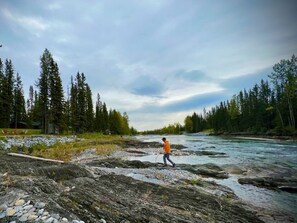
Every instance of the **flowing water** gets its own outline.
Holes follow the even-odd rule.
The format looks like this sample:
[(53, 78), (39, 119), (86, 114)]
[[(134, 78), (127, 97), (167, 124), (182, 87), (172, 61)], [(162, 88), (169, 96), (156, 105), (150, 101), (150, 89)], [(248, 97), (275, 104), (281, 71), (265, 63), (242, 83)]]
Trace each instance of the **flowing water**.
[[(197, 151), (202, 150), (226, 153), (226, 156), (198, 156), (194, 155), (188, 156), (171, 156), (172, 160), (178, 164), (198, 164), (213, 163), (220, 166), (227, 165), (234, 165), (247, 170), (251, 173), (255, 173), (263, 176), (268, 173), (288, 177), (297, 178), (297, 143), (292, 141), (286, 141), (266, 139), (245, 138), (241, 137), (223, 137), (202, 135), (198, 134), (192, 134), (190, 135), (171, 135), (165, 137), (173, 144), (180, 144), (186, 146), (188, 150), (192, 150)], [(247, 202), (259, 207), (263, 207), (290, 215), (297, 219), (297, 194), (280, 191), (275, 191), (257, 187), (250, 185), (242, 185), (238, 183), (238, 177), (246, 177), (242, 175), (230, 174), (230, 178), (222, 180), (211, 179), (222, 185), (227, 186), (233, 190), (238, 197)], [(143, 161), (158, 162), (162, 162), (162, 155), (149, 155), (141, 157), (136, 157), (132, 158)], [(162, 135), (150, 135), (148, 136), (137, 136), (137, 139), (148, 142), (161, 142)]]

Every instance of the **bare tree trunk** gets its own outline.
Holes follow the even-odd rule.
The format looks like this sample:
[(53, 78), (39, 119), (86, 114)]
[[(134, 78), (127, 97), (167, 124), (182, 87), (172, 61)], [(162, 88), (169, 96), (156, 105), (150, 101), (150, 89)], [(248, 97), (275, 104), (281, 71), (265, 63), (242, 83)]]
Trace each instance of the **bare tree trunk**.
[(277, 111), (281, 122), (282, 128), (283, 130), (284, 128), (284, 123), (279, 109), (277, 107)]
[(292, 104), (291, 102), (289, 105), (290, 118), (292, 127), (293, 127), (294, 130), (295, 128), (295, 121), (293, 109)]

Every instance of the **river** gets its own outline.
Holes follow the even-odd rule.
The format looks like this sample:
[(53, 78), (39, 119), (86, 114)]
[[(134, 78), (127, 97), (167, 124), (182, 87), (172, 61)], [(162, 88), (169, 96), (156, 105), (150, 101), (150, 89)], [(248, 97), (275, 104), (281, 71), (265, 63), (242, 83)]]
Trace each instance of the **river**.
[[(227, 155), (219, 156), (174, 156), (174, 150), (172, 160), (178, 164), (198, 164), (213, 163), (220, 166), (235, 165), (248, 171), (250, 177), (254, 172), (258, 176), (265, 176), (268, 174), (275, 174), (284, 175), (297, 179), (297, 143), (292, 141), (287, 141), (267, 139), (260, 139), (245, 137), (226, 137), (210, 136), (202, 134), (190, 134), (188, 135), (171, 135), (165, 136), (171, 144), (180, 144), (186, 146), (188, 150), (204, 150), (224, 153)], [(249, 185), (240, 185), (237, 179), (244, 176), (240, 174), (230, 174), (229, 178), (224, 180), (212, 179), (207, 179), (215, 181), (219, 184), (227, 186), (233, 190), (236, 195), (244, 201), (252, 204), (257, 207), (266, 208), (277, 211), (277, 212), (290, 215), (297, 221), (297, 195), (292, 193), (270, 190)], [(156, 135), (151, 135), (147, 136), (137, 136), (136, 139), (147, 142), (162, 142), (161, 139), (164, 136)], [(162, 162), (162, 155), (150, 155), (141, 157), (134, 158), (143, 161), (158, 162)]]

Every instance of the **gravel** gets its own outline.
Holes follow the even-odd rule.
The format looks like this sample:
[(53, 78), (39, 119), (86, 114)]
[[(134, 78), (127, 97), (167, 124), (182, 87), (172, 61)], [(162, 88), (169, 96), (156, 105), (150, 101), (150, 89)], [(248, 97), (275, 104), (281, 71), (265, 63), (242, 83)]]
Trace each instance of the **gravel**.
[(32, 136), (28, 137), (24, 137), (26, 138), (18, 137), (7, 137), (3, 140), (0, 140), (0, 149), (4, 150), (8, 150), (14, 147), (23, 148), (30, 148), (35, 145), (39, 144), (44, 145), (48, 147), (53, 145), (57, 143), (62, 143), (73, 142), (82, 139), (79, 139), (75, 136), (66, 137), (54, 136)]

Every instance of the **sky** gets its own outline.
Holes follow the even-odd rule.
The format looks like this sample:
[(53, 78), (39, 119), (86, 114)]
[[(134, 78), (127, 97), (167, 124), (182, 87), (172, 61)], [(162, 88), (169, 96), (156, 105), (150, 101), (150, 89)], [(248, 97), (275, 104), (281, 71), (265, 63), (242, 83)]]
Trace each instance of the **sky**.
[(92, 91), (94, 102), (98, 93), (109, 109), (115, 109), (129, 115), (129, 124), (139, 131), (157, 129), (175, 123), (183, 124), (186, 116), (201, 112), (229, 99), (243, 89), (249, 89), (262, 79), (269, 80), (268, 76), (272, 71), (272, 67), (282, 59), (288, 59), (297, 54), (297, 0), (291, 0), (166, 0), (50, 0), (0, 0), (0, 45), (0, 56), (1, 60), (11, 59), (15, 70), (21, 75), (26, 99), (30, 85), (34, 86), (40, 74), (40, 58), (46, 48), (50, 51), (59, 67), (63, 83), (65, 95), (70, 84), (71, 77), (83, 72)]

